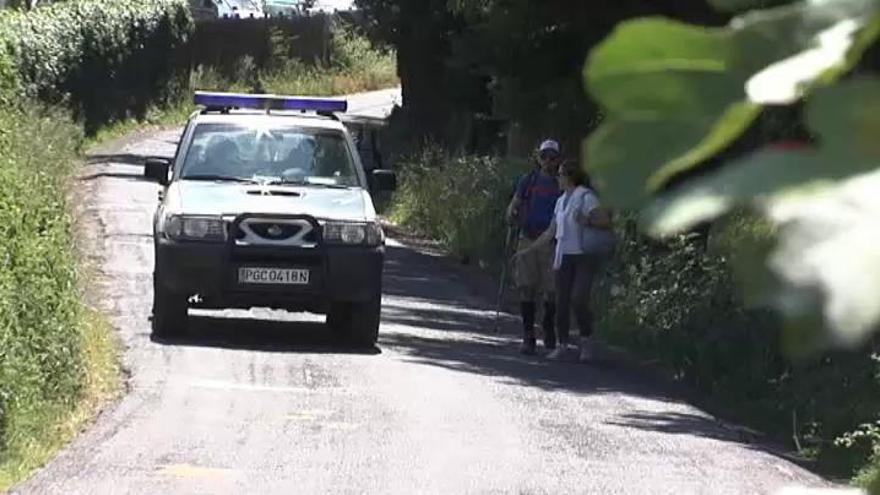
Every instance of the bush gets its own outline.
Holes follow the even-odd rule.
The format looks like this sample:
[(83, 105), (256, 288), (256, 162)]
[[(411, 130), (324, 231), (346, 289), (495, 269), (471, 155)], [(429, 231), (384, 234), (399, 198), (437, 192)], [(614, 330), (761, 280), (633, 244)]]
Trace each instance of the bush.
[[(55, 406), (75, 402), (82, 388), (84, 364), (81, 351), (82, 309), (78, 293), (76, 264), (65, 197), (66, 182), (81, 138), (81, 130), (60, 113), (44, 114), (32, 109), (21, 111), (2, 109), (0, 113), (0, 226), (0, 366), (0, 460), (6, 460), (10, 446), (22, 443), (34, 432), (34, 423)], [(35, 137), (41, 143), (34, 147)]]
[(262, 68), (252, 56), (243, 56), (229, 69), (206, 66), (197, 66), (191, 76), (189, 88), (219, 91), (267, 92), (281, 94), (327, 96), (387, 88), (398, 84), (393, 53), (372, 47), (365, 37), (346, 24), (334, 29), (330, 49), (329, 64), (305, 60), (290, 55), (289, 46), (296, 42), (282, 30), (273, 30), (269, 38), (271, 57), (271, 63)]
[(178, 89), (188, 68), (179, 57), (178, 47), (186, 41), (193, 28), (188, 6), (184, 0), (74, 0), (58, 3), (26, 12), (11, 10), (0, 11), (0, 36), (10, 57), (23, 93), (50, 103), (68, 102), (77, 118), (84, 122), (88, 132), (92, 132), (105, 123), (133, 116), (141, 117), (151, 103), (167, 100)]
[(495, 158), (470, 156), (452, 157), (433, 147), (429, 147), (416, 157), (400, 163), (401, 185), (394, 197), (391, 215), (394, 220), (440, 242), (454, 254), (488, 267), (497, 267), (505, 236), (504, 212), (517, 177), (528, 170), (528, 165), (522, 162), (508, 161)]
[(769, 311), (748, 308), (734, 282), (732, 258), (747, 240), (769, 238), (770, 228), (756, 218), (739, 214), (716, 224), (698, 234), (683, 235), (660, 243), (637, 234), (632, 218), (623, 218), (621, 249), (596, 290), (597, 329), (605, 339), (628, 348), (668, 369), (672, 376), (704, 393), (712, 407), (721, 413), (759, 429), (800, 449), (801, 453), (818, 460), (824, 469), (837, 475), (852, 475), (872, 453), (863, 445), (834, 445), (834, 440), (864, 422), (874, 419), (880, 409), (880, 369), (870, 346), (858, 352), (834, 353), (794, 362), (784, 358), (781, 321)]

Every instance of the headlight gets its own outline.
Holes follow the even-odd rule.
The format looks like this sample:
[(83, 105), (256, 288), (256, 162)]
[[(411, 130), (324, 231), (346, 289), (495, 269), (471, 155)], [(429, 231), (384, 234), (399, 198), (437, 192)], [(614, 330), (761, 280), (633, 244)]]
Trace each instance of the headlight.
[(380, 226), (376, 223), (328, 222), (323, 225), (323, 238), (325, 242), (332, 243), (338, 243), (348, 245), (358, 245), (379, 246), (384, 240), (384, 234)]
[(224, 241), (226, 238), (226, 231), (223, 219), (219, 217), (201, 216), (171, 215), (166, 220), (164, 225), (166, 235), (170, 238), (174, 240), (207, 241)]

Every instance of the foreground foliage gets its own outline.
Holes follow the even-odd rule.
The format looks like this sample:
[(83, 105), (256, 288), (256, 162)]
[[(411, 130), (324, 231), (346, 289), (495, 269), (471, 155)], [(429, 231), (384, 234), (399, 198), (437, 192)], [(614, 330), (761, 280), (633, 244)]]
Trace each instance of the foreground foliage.
[[(789, 354), (814, 360), (817, 352), (830, 346), (853, 350), (852, 354), (822, 357), (822, 363), (837, 359), (841, 381), (826, 384), (834, 393), (809, 392), (818, 405), (845, 410), (853, 426), (877, 418), (877, 367), (872, 332), (880, 326), (880, 263), (877, 247), (879, 181), (877, 135), (880, 130), (880, 80), (864, 69), (857, 77), (850, 74), (864, 52), (875, 44), (880, 30), (880, 3), (873, 0), (803, 1), (740, 15), (723, 28), (708, 28), (657, 18), (644, 18), (623, 23), (591, 52), (585, 72), (586, 86), (607, 116), (587, 142), (587, 164), (606, 198), (617, 207), (641, 210), (643, 228), (657, 237), (673, 237), (739, 207), (751, 208), (772, 225), (772, 235), (742, 240), (732, 252), (746, 305), (773, 309), (782, 318), (784, 350)], [(812, 144), (799, 150), (752, 148), (730, 153), (760, 118), (781, 106), (793, 106), (804, 114), (768, 140), (794, 138)], [(863, 426), (858, 436), (845, 435), (837, 445), (860, 449), (856, 457), (876, 459), (880, 436)], [(839, 421), (818, 423), (826, 450), (831, 435), (842, 434)], [(716, 0), (716, 5), (736, 11), (752, 7), (760, 2)], [(860, 479), (877, 490), (877, 473), (869, 468)], [(734, 157), (726, 163), (706, 168), (707, 161), (726, 154)]]

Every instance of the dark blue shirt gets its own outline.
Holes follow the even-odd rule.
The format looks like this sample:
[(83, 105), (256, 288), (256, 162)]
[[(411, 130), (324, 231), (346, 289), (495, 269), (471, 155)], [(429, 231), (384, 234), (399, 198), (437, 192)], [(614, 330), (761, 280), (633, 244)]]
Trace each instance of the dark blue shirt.
[(539, 171), (534, 171), (520, 178), (516, 190), (516, 195), (522, 201), (519, 218), (521, 231), (525, 236), (532, 239), (536, 238), (549, 227), (553, 219), (556, 202), (561, 193), (556, 178)]

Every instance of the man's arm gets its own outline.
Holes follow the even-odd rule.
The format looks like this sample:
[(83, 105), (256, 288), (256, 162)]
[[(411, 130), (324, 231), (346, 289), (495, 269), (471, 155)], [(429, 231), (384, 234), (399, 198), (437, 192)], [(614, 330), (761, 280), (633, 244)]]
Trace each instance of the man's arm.
[(529, 176), (527, 175), (520, 178), (517, 182), (513, 196), (506, 210), (506, 218), (508, 223), (512, 224), (516, 222), (522, 203), (524, 195), (525, 195), (526, 179)]
[(516, 193), (511, 200), (507, 208), (506, 216), (508, 223), (512, 224), (516, 221), (520, 207), (522, 203), (521, 197)]

